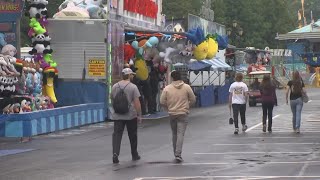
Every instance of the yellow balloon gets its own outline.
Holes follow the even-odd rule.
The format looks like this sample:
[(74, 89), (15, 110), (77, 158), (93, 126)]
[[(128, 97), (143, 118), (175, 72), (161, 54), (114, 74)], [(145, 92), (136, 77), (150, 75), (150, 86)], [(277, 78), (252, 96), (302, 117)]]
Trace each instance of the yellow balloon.
[(135, 68), (137, 68), (136, 73), (136, 77), (141, 80), (147, 80), (149, 74), (148, 69), (146, 63), (143, 59), (136, 59), (135, 62)]
[(218, 51), (218, 44), (214, 39), (210, 38), (207, 40), (208, 44), (208, 52), (206, 57), (207, 59), (211, 59), (215, 57)]
[(208, 51), (208, 43), (209, 42), (205, 41), (203, 42), (197, 46), (196, 47), (193, 52), (194, 57), (198, 60), (198, 61), (203, 60), (207, 57)]

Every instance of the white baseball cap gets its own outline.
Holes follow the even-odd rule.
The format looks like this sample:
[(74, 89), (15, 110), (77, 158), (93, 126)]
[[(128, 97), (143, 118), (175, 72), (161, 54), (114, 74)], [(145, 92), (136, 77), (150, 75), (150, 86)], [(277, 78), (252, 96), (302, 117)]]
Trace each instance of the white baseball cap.
[(122, 71), (122, 72), (124, 75), (135, 74), (133, 75), (137, 74), (133, 72), (132, 69), (128, 68), (124, 68)]

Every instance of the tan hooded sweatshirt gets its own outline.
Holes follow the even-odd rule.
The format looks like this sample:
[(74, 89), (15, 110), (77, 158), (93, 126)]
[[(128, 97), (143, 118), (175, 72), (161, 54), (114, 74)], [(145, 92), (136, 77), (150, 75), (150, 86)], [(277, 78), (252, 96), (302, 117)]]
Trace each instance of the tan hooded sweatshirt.
[(189, 112), (190, 105), (194, 104), (196, 100), (196, 98), (190, 86), (184, 83), (184, 82), (180, 80), (178, 81), (174, 81), (169, 85), (165, 87), (161, 95), (160, 100), (160, 104), (164, 106), (168, 109), (168, 113), (171, 115), (179, 115), (188, 114)]

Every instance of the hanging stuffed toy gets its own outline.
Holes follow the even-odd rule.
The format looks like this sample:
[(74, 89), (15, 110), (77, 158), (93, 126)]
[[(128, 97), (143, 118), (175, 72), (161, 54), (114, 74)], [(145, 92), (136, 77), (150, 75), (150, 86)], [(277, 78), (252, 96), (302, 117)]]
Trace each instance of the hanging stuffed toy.
[(57, 62), (55, 62), (52, 58), (52, 54), (45, 54), (43, 58), (47, 64), (49, 64), (50, 67), (52, 67), (56, 68), (57, 66)]
[(159, 43), (159, 39), (157, 37), (153, 36), (149, 38), (145, 44), (147, 47), (151, 48), (156, 47)]
[(37, 20), (36, 18), (31, 18), (29, 25), (31, 33), (30, 32), (28, 33), (29, 35), (32, 34), (33, 36), (37, 34), (42, 34), (46, 33), (46, 29), (43, 27), (41, 25)]
[(138, 79), (143, 81), (148, 79), (149, 73), (146, 63), (141, 57), (139, 59), (139, 57), (135, 60), (134, 65), (134, 66), (137, 70), (136, 71), (136, 76)]
[(211, 59), (215, 57), (218, 51), (218, 44), (215, 40), (215, 37), (213, 35), (209, 34), (210, 35), (207, 35), (208, 48), (208, 52), (206, 58), (207, 59)]
[(10, 44), (8, 44), (4, 46), (1, 51), (1, 54), (5, 55), (9, 55), (13, 57), (15, 56), (17, 52), (16, 48), (12, 45)]
[(201, 28), (197, 27), (199, 28), (193, 29), (191, 30), (186, 33), (187, 38), (196, 46), (193, 53), (195, 58), (198, 60), (203, 60), (207, 57), (208, 49), (208, 42), (206, 41), (206, 37), (204, 36), (204, 32)]
[(137, 42), (139, 41), (133, 41), (131, 44), (131, 45), (138, 53), (138, 54), (142, 56), (144, 52), (144, 49), (142, 43), (143, 45), (143, 41)]
[(125, 63), (129, 63), (130, 59), (133, 58), (136, 52), (136, 51), (129, 43), (125, 43), (123, 47), (124, 51), (124, 61)]
[(53, 103), (57, 103), (58, 102), (56, 97), (55, 94), (54, 87), (54, 83), (56, 83), (56, 79), (57, 79), (58, 72), (56, 68), (48, 68), (43, 71), (43, 92), (42, 90), (43, 95), (48, 96), (49, 96), (51, 100)]
[(5, 35), (2, 33), (0, 33), (0, 52), (3, 46), (4, 47), (6, 44), (7, 46), (7, 42), (5, 40)]

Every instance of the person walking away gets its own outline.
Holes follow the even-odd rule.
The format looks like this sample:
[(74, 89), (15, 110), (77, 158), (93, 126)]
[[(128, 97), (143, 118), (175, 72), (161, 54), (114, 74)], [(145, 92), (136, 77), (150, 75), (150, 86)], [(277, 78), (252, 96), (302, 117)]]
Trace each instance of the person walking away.
[(122, 76), (123, 80), (119, 81), (118, 83), (114, 84), (112, 88), (111, 95), (112, 103), (111, 118), (114, 122), (114, 130), (112, 138), (113, 152), (113, 163), (118, 165), (119, 161), (118, 156), (119, 156), (122, 137), (125, 126), (127, 127), (128, 135), (130, 140), (132, 160), (135, 161), (141, 158), (138, 153), (137, 148), (137, 142), (138, 144), (137, 135), (137, 122), (141, 123), (141, 107), (139, 99), (140, 95), (139, 91), (136, 85), (131, 82), (135, 74), (130, 68), (124, 68), (122, 71)]
[[(304, 85), (304, 84), (298, 71), (294, 71), (293, 74), (293, 78), (292, 80), (288, 82), (287, 86), (286, 97), (286, 104), (288, 104), (288, 97), (290, 97), (290, 104), (291, 109), (292, 113), (292, 123), (294, 132), (299, 133), (300, 133), (301, 114), (303, 106), (302, 93), (304, 90), (305, 92)], [(289, 95), (290, 92), (290, 96)]]
[(233, 114), (235, 129), (234, 134), (238, 134), (239, 130), (238, 121), (239, 111), (240, 113), (241, 120), (242, 126), (242, 130), (244, 133), (247, 129), (245, 113), (246, 113), (246, 105), (248, 98), (248, 89), (247, 85), (243, 82), (242, 83), (243, 78), (243, 74), (241, 73), (237, 73), (235, 77), (235, 82), (231, 84), (230, 88), (229, 89), (229, 107), (230, 109), (232, 105), (233, 113)]
[(263, 127), (262, 131), (265, 132), (266, 132), (267, 125), (266, 127), (266, 120), (268, 116), (268, 132), (271, 133), (272, 131), (272, 123), (273, 111), (274, 105), (277, 105), (277, 102), (276, 89), (273, 83), (272, 82), (269, 74), (267, 74), (263, 76), (263, 79), (261, 83), (260, 90), (262, 101), (262, 105), (263, 115), (262, 119)]
[(187, 125), (187, 117), (189, 113), (190, 106), (196, 102), (196, 98), (190, 86), (184, 83), (182, 80), (180, 72), (176, 71), (171, 72), (171, 77), (173, 80), (172, 84), (166, 86), (163, 91), (160, 98), (160, 103), (163, 107), (167, 109), (169, 114), (172, 133), (172, 141), (174, 154), (176, 163), (181, 163), (183, 160), (181, 156), (184, 137)]

